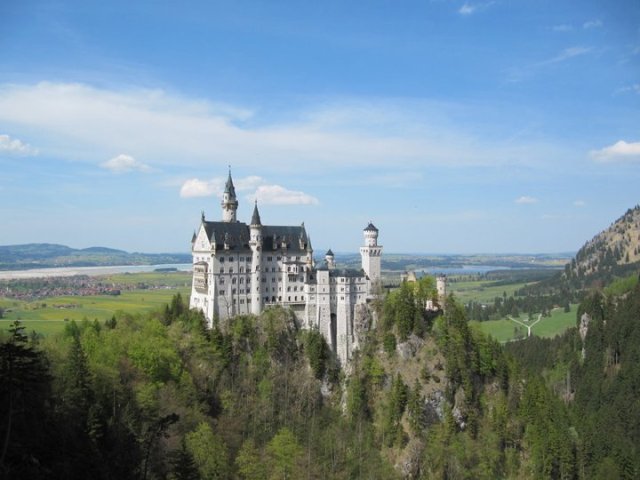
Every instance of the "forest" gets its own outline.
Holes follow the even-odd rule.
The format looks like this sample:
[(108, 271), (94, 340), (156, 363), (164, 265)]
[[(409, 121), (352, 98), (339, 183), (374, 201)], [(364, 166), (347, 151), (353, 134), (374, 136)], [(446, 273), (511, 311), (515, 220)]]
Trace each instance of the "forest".
[(405, 284), (373, 304), (378, 324), (347, 368), (341, 368), (319, 332), (299, 329), (291, 312), (280, 308), (269, 309), (259, 316), (241, 316), (207, 330), (201, 314), (189, 310), (178, 293), (166, 307), (150, 314), (116, 314), (106, 321), (69, 322), (63, 334), (44, 337), (27, 333), (17, 321), (0, 343), (0, 402), (5, 406), (0, 421), (0, 471), (3, 478), (56, 479), (228, 479), (418, 478), (431, 479), (560, 478), (564, 479), (637, 478), (639, 474), (640, 414), (638, 410), (640, 286), (614, 296), (601, 293), (587, 298), (579, 310), (592, 318), (583, 343), (575, 328), (555, 340), (532, 339), (503, 346), (469, 326), (464, 307), (449, 298), (441, 314), (427, 313), (422, 305), (434, 282), (428, 277), (414, 285)]

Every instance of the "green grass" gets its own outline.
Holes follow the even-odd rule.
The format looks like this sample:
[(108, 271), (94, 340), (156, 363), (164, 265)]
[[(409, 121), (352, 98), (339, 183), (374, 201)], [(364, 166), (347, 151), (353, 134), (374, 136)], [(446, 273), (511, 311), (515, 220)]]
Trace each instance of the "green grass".
[[(565, 312), (559, 308), (552, 311), (550, 317), (544, 317), (532, 327), (532, 334), (545, 338), (551, 338), (561, 334), (568, 329), (576, 325), (576, 315), (577, 305), (572, 303), (570, 312)], [(516, 327), (522, 336), (527, 334), (526, 328), (506, 318), (504, 319), (481, 322), (474, 321), (469, 323), (478, 328), (485, 333), (492, 336), (497, 340), (501, 342), (505, 342), (513, 340), (516, 336)], [(519, 319), (526, 324), (524, 316)], [(536, 314), (534, 321), (538, 318)]]
[(191, 272), (142, 272), (138, 273), (125, 273), (115, 274), (103, 277), (103, 281), (108, 282), (113, 282), (122, 285), (132, 285), (145, 284), (151, 286), (189, 287), (192, 279)]
[(186, 302), (190, 293), (190, 287), (149, 290), (136, 290), (125, 292), (118, 296), (69, 296), (53, 297), (30, 302), (18, 301), (11, 299), (0, 299), (0, 306), (11, 311), (5, 311), (4, 317), (0, 322), (0, 329), (6, 330), (13, 321), (20, 320), (29, 332), (33, 330), (43, 334), (48, 334), (60, 331), (64, 328), (65, 321), (75, 320), (80, 321), (85, 318), (90, 320), (97, 319), (101, 322), (109, 318), (117, 311), (123, 311), (129, 313), (143, 313), (157, 309), (170, 302), (175, 293), (180, 292)]
[(521, 282), (504, 285), (493, 285), (497, 282), (490, 280), (475, 281), (460, 281), (450, 282), (448, 286), (449, 293), (453, 293), (454, 297), (461, 303), (465, 303), (472, 301), (487, 303), (492, 303), (496, 297), (502, 297), (505, 291), (509, 297), (517, 291), (529, 283)]

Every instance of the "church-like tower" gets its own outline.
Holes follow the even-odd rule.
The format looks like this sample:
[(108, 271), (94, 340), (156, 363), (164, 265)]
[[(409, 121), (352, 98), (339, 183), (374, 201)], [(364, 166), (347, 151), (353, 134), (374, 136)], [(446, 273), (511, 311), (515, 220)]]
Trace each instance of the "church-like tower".
[(235, 223), (237, 221), (236, 216), (237, 209), (238, 207), (238, 203), (232, 179), (230, 169), (229, 171), (228, 178), (225, 185), (225, 189), (223, 193), (223, 198), (221, 203), (223, 214), (222, 218), (223, 222), (231, 223)]
[(378, 244), (378, 229), (370, 222), (364, 230), (365, 245), (360, 247), (360, 251), (362, 263), (362, 268), (368, 277), (372, 286), (381, 280), (381, 256), (383, 247)]

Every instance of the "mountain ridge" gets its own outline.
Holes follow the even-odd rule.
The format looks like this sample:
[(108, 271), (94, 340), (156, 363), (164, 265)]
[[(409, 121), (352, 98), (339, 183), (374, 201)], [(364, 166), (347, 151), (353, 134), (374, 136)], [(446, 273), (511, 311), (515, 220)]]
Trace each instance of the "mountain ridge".
[(49, 243), (31, 243), (25, 244), (0, 246), (0, 270), (22, 270), (40, 268), (95, 266), (168, 264), (175, 263), (191, 263), (191, 255), (179, 253), (162, 253), (154, 254), (135, 252), (131, 253), (121, 250), (106, 247), (96, 246), (80, 249), (76, 249), (65, 245)]

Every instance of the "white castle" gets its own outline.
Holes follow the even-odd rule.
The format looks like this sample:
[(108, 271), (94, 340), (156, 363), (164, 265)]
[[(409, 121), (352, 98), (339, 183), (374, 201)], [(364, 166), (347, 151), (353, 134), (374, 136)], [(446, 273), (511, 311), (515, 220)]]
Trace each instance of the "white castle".
[(302, 328), (317, 328), (343, 364), (347, 363), (354, 350), (358, 348), (360, 334), (366, 329), (371, 318), (367, 304), (373, 297), (380, 279), (382, 246), (378, 244), (378, 230), (371, 222), (364, 230), (365, 245), (360, 248), (362, 270), (336, 269), (333, 253), (329, 250), (325, 256), (325, 265), (319, 268), (315, 265), (311, 242), (304, 225), (298, 226), (268, 226), (262, 224), (256, 200), (250, 225), (236, 220), (238, 203), (230, 171), (222, 198), (222, 221), (207, 221), (203, 212), (199, 228), (192, 238), (193, 276), (190, 308), (202, 310), (211, 328), (215, 319), (224, 320), (239, 314), (259, 314), (266, 308), (277, 305), (292, 309)]

